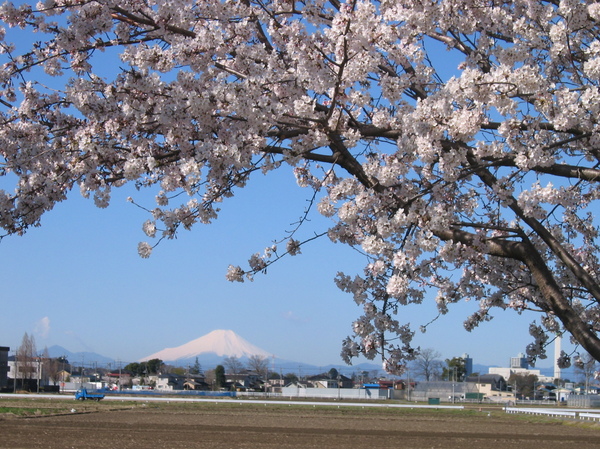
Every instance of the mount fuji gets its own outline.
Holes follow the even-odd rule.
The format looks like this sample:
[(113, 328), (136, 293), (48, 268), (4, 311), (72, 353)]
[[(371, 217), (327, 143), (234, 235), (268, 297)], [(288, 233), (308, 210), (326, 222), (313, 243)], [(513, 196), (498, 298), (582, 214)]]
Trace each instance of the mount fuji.
[(231, 330), (215, 330), (205, 335), (175, 348), (166, 348), (139, 360), (140, 362), (155, 359), (159, 359), (165, 362), (193, 362), (196, 357), (205, 361), (212, 361), (218, 358), (234, 356), (241, 359), (257, 355), (265, 357), (272, 357), (272, 354), (250, 343)]

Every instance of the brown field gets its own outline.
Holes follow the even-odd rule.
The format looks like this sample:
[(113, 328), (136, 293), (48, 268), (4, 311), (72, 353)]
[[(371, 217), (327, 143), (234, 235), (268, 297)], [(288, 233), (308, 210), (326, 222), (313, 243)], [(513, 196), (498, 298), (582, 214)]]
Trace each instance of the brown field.
[(504, 414), (501, 408), (477, 409), (460, 411), (450, 410), (337, 407), (210, 403), (141, 403), (105, 401), (98, 403), (68, 401), (0, 399), (0, 448), (228, 448), (279, 448), (338, 448), (351, 449), (404, 448), (487, 449), (502, 448), (547, 449), (573, 447), (579, 449), (600, 448), (600, 426), (588, 423)]

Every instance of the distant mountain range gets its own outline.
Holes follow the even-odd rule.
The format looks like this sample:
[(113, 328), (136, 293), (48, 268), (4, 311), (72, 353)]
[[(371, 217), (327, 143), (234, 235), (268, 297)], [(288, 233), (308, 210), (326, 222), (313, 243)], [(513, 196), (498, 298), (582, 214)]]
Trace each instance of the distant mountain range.
[(272, 370), (282, 371), (283, 375), (291, 372), (298, 375), (315, 374), (329, 371), (332, 367), (340, 371), (381, 371), (381, 365), (366, 363), (351, 366), (343, 365), (336, 365), (318, 366), (277, 358), (269, 352), (252, 344), (231, 330), (215, 330), (199, 338), (174, 348), (167, 348), (140, 359), (139, 362), (157, 358), (164, 362), (178, 366), (191, 366), (198, 360), (202, 367), (211, 368), (223, 363), (224, 358), (234, 356), (244, 363), (252, 356), (256, 355), (272, 359)]
[[(318, 366), (300, 362), (276, 358), (270, 353), (252, 344), (231, 330), (215, 330), (199, 338), (174, 348), (167, 348), (137, 360), (139, 362), (157, 358), (168, 364), (185, 367), (193, 365), (197, 359), (203, 369), (211, 369), (222, 363), (226, 357), (235, 356), (244, 364), (253, 355), (258, 355), (272, 359), (271, 369), (284, 374), (293, 373), (299, 376), (328, 372), (332, 367), (343, 373), (367, 371), (371, 372), (376, 371), (382, 373), (381, 365), (373, 363), (363, 363), (350, 366), (342, 364), (332, 364), (324, 366)], [(117, 365), (124, 366), (134, 360), (117, 360), (92, 352), (72, 352), (61, 346), (56, 345), (48, 348), (49, 357), (66, 357), (70, 363), (77, 366), (82, 365), (87, 367), (96, 365), (104, 367)]]
[(95, 363), (100, 366), (115, 363), (114, 359), (92, 352), (72, 352), (61, 346), (55, 345), (48, 348), (49, 357), (56, 358), (61, 357), (65, 357), (71, 364), (79, 366), (79, 365), (88, 366), (92, 365)]
[[(174, 348), (166, 348), (138, 360), (139, 362), (157, 358), (168, 364), (185, 367), (193, 365), (197, 358), (203, 369), (211, 369), (222, 363), (226, 357), (234, 356), (244, 363), (254, 354), (272, 359), (271, 369), (284, 374), (293, 373), (299, 376), (328, 372), (332, 367), (343, 373), (368, 371), (370, 374), (374, 371), (383, 374), (380, 364), (366, 362), (350, 366), (342, 364), (331, 364), (324, 366), (317, 366), (300, 362), (281, 359), (275, 357), (270, 353), (252, 344), (231, 330), (215, 330), (201, 337)], [(60, 357), (65, 356), (72, 365), (96, 366), (123, 366), (134, 361), (130, 360), (117, 360), (92, 352), (72, 352), (60, 346), (53, 346), (48, 349), (50, 357)], [(488, 373), (490, 366), (474, 364), (473, 371), (483, 374)], [(543, 375), (552, 375), (553, 368), (538, 367)]]

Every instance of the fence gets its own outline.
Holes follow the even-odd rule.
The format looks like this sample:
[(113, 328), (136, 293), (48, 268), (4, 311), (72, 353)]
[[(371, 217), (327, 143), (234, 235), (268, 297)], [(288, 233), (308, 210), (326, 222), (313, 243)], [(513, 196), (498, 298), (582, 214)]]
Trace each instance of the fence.
[(598, 413), (579, 413), (579, 418), (583, 420), (589, 420), (596, 421), (596, 420), (600, 421), (600, 414)]
[(568, 418), (577, 418), (577, 412), (575, 411), (560, 410), (556, 409), (532, 408), (525, 408), (509, 407), (505, 408), (506, 413), (517, 413), (534, 415), (545, 416), (561, 417)]
[(567, 400), (569, 408), (570, 407), (583, 408), (587, 408), (600, 407), (600, 395), (570, 395)]
[(392, 397), (393, 390), (383, 389), (367, 388), (363, 389), (347, 388), (311, 388), (289, 387), (283, 387), (281, 390), (281, 396), (289, 398), (310, 398), (333, 399), (388, 399)]
[(505, 409), (506, 413), (518, 413), (542, 416), (561, 418), (567, 418), (585, 420), (600, 421), (600, 413), (591, 413), (586, 410), (578, 409), (557, 409), (535, 408), (511, 407), (506, 407)]

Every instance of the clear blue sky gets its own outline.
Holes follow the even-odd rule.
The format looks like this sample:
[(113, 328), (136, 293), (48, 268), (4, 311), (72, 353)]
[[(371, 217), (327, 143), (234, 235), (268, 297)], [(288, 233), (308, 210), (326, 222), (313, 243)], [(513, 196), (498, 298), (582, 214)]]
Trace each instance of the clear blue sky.
[[(342, 363), (339, 354), (342, 340), (350, 333), (352, 321), (361, 314), (351, 296), (338, 290), (332, 282), (337, 272), (359, 273), (364, 262), (360, 255), (347, 247), (322, 239), (304, 248), (301, 256), (285, 259), (270, 267), (267, 276), (258, 275), (253, 283), (233, 284), (225, 280), (228, 264), (244, 265), (250, 255), (263, 249), (282, 236), (301, 215), (312, 193), (297, 186), (288, 168), (265, 177), (259, 175), (234, 198), (226, 201), (220, 218), (210, 226), (197, 225), (191, 232), (182, 231), (176, 240), (163, 242), (148, 260), (137, 256), (137, 242), (147, 240), (140, 227), (147, 217), (144, 212), (124, 200), (130, 195), (151, 208), (153, 193), (136, 193), (126, 189), (117, 189), (109, 209), (101, 210), (74, 191), (68, 201), (59, 205), (44, 217), (41, 228), (32, 229), (24, 237), (10, 237), (0, 241), (0, 274), (3, 288), (0, 318), (0, 344), (16, 349), (25, 332), (35, 335), (38, 347), (60, 345), (73, 352), (92, 351), (123, 361), (134, 361), (165, 348), (178, 346), (216, 329), (230, 329), (279, 358), (318, 365)], [(469, 353), (475, 363), (505, 365), (529, 344), (528, 319), (511, 312), (498, 312), (497, 318), (470, 333), (464, 330), (462, 323), (467, 314), (477, 308), (477, 304), (462, 304), (452, 308), (450, 313), (436, 321), (425, 334), (417, 333), (414, 343), (438, 350), (444, 359)], [(426, 305), (401, 309), (401, 322), (411, 322), (416, 330), (437, 316), (432, 297)], [(323, 218), (313, 220), (306, 233), (323, 230), (328, 222)], [(546, 359), (537, 366), (549, 366), (553, 363)], [(32, 38), (17, 30), (23, 41)], [(0, 189), (9, 187), (0, 179)]]

